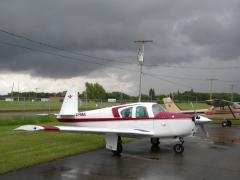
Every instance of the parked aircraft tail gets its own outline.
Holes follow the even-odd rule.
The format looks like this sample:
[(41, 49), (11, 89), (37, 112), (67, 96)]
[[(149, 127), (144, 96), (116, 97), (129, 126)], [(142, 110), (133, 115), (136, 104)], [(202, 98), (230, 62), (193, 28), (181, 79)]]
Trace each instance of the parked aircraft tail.
[(168, 98), (163, 98), (163, 100), (165, 107), (168, 112), (181, 113), (182, 112), (178, 107), (172, 100), (170, 97), (166, 97)]
[(74, 88), (70, 88), (72, 89), (69, 89), (66, 93), (59, 115), (61, 116), (64, 115), (75, 115), (78, 111), (78, 91)]

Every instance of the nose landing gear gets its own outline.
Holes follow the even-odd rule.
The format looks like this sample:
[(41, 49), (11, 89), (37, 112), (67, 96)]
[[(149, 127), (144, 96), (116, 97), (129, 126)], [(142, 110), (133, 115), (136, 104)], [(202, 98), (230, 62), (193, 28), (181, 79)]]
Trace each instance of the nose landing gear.
[(180, 143), (174, 145), (173, 148), (175, 153), (178, 154), (182, 154), (184, 150), (184, 145), (183, 147), (184, 141), (182, 137), (179, 137), (179, 139)]

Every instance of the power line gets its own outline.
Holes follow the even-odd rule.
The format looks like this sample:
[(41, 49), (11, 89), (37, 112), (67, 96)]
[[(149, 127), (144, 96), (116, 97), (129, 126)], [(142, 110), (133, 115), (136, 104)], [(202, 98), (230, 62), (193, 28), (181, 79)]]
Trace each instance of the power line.
[[(106, 64), (98, 63), (94, 62), (90, 62), (86, 60), (81, 59), (68, 56), (58, 54), (42, 50), (32, 48), (24, 46), (23, 46), (16, 44), (5, 42), (0, 41), (0, 44), (7, 46), (19, 48), (28, 50), (30, 51), (39, 52), (51, 55), (56, 56), (63, 58), (69, 59), (75, 62), (80, 62), (78, 61), (85, 63), (94, 64), (104, 66), (106, 66)], [(159, 79), (166, 82), (178, 85), (179, 83), (169, 80), (165, 78), (156, 77), (156, 74), (147, 73), (143, 72), (143, 74), (153, 77), (157, 79)], [(139, 71), (131, 69), (125, 68), (124, 68), (117, 66), (110, 66), (113, 68), (119, 69), (127, 71), (136, 72), (138, 72)]]
[(152, 64), (146, 64), (145, 66), (150, 68), (153, 67), (163, 67), (167, 68), (182, 69), (187, 69), (202, 70), (219, 70), (234, 69), (240, 69), (240, 66), (234, 66), (218, 67), (207, 67), (191, 66), (174, 66), (168, 65)]
[(77, 55), (84, 56), (90, 58), (97, 59), (105, 61), (109, 61), (119, 63), (126, 64), (135, 65), (136, 63), (125, 62), (112, 59), (106, 58), (95, 56), (90, 55), (69, 50), (65, 50), (65, 49), (48, 44), (44, 42), (38, 41), (25, 36), (21, 35), (8, 31), (5, 30), (0, 28), (0, 32), (7, 34), (11, 36), (12, 36), (25, 40), (39, 45), (50, 48), (61, 51)]
[(187, 85), (187, 84), (177, 82), (169, 80), (165, 78), (160, 77), (150, 73), (142, 73), (145, 75), (158, 79), (172, 84), (184, 86), (191, 88), (193, 87)]
[[(57, 56), (63, 58), (69, 59), (76, 62), (76, 61), (79, 62), (79, 61), (85, 63), (98, 65), (107, 67), (106, 66), (106, 64), (95, 62), (90, 61), (74, 57), (63, 55), (47, 51), (43, 50), (36, 49), (11, 43), (5, 42), (0, 41), (0, 44), (18, 48), (25, 49), (30, 51), (39, 52), (51, 55)], [(186, 80), (201, 81), (205, 81), (206, 79), (193, 78), (177, 76), (167, 75), (153, 73), (149, 73), (144, 71), (142, 71), (143, 74), (148, 75), (154, 77), (159, 77), (157, 78), (167, 82), (175, 84), (180, 84), (166, 79), (167, 78), (174, 79)], [(113, 65), (109, 65), (108, 63), (108, 67), (109, 66), (116, 69), (120, 69), (125, 71), (129, 71), (138, 73), (139, 71), (132, 69), (124, 68), (119, 66)], [(227, 82), (227, 83), (232, 82), (238, 82), (240, 81), (222, 80), (218, 79), (218, 81)], [(165, 78), (161, 78), (164, 77), (166, 77)]]
[[(34, 40), (25, 36), (20, 35), (1, 29), (0, 28), (0, 32), (13, 36), (18, 38), (23, 39), (36, 44), (46, 47), (65, 52), (70, 53), (75, 55), (79, 55), (84, 56), (90, 58), (119, 63), (134, 65), (136, 65), (136, 63), (134, 63), (118, 61), (111, 59), (94, 56), (89, 55), (82, 53), (78, 53), (74, 51), (68, 51), (62, 48), (56, 47), (43, 42)], [(47, 51), (31, 48), (24, 46), (22, 46), (5, 42), (0, 42), (1, 44), (5, 44), (6, 45), (20, 48), (25, 49), (32, 51), (37, 51), (48, 54), (58, 56), (63, 58), (67, 58), (72, 60), (79, 61), (86, 63), (99, 65), (103, 66), (107, 65), (102, 63), (96, 62), (94, 62), (82, 59), (54, 53)], [(157, 74), (151, 73), (151, 77), (152, 76), (159, 76), (163, 77), (179, 79), (186, 80), (192, 80), (196, 81), (197, 80), (201, 81), (206, 79), (192, 78), (186, 77), (176, 76)], [(171, 68), (173, 68), (192, 69), (196, 67), (178, 66), (156, 65), (144, 65), (148, 67), (157, 66), (161, 66)], [(239, 66), (235, 66), (233, 67), (197, 67), (197, 70), (198, 69), (222, 69), (226, 68), (233, 69), (240, 68)], [(111, 67), (124, 70), (137, 72), (136, 70), (128, 69), (117, 66), (115, 66), (111, 65)], [(224, 80), (220, 80), (218, 81), (229, 82), (240, 82), (238, 81)], [(143, 43), (142, 41), (137, 41), (135, 42), (139, 42)], [(150, 73), (143, 73), (149, 75)]]
[[(207, 79), (196, 78), (192, 78), (184, 76), (179, 76), (167, 75), (156, 73), (151, 73), (152, 75), (164, 77), (174, 79), (186, 80), (199, 81), (204, 81)], [(149, 73), (144, 73), (147, 74)]]
[[(36, 49), (24, 46), (23, 46), (16, 44), (5, 42), (0, 41), (0, 44), (9, 46), (14, 47), (15, 47), (28, 50), (30, 51), (39, 52), (47, 54), (56, 56), (68, 59), (75, 61), (79, 61), (84, 63), (100, 65), (101, 66), (106, 66), (106, 64), (95, 62), (93, 62), (86, 60), (74, 57), (63, 55), (47, 51), (43, 50)], [(113, 65), (109, 65), (110, 67), (120, 69), (129, 71), (133, 71), (138, 72), (138, 71), (131, 69), (124, 68), (117, 66)]]

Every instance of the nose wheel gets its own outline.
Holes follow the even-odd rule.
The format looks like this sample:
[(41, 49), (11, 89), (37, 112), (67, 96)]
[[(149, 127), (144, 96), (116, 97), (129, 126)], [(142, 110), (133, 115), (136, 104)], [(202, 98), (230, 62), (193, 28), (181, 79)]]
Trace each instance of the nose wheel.
[(184, 151), (184, 145), (183, 147), (184, 141), (182, 137), (179, 138), (180, 143), (174, 145), (173, 148), (175, 153), (178, 154), (182, 154)]

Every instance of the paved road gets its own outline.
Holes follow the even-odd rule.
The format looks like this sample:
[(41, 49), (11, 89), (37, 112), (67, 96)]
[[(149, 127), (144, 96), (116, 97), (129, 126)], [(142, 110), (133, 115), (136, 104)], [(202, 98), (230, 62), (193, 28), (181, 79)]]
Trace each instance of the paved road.
[[(190, 180), (194, 179), (199, 180), (224, 180), (239, 179), (240, 175), (240, 145), (232, 143), (230, 143), (235, 141), (225, 141), (226, 139), (222, 139), (220, 138), (215, 142), (210, 139), (201, 138), (201, 131), (198, 137), (185, 138), (185, 150), (183, 155), (175, 155), (172, 149), (172, 144), (162, 142), (159, 149), (152, 149), (148, 139), (142, 139), (124, 145), (124, 151), (121, 157), (112, 157), (110, 152), (106, 150), (101, 150), (54, 161), (38, 165), (15, 172), (0, 176), (1, 180), (9, 179), (14, 180), (31, 179), (35, 180), (42, 179), (52, 180), (59, 179), (69, 180), (84, 179), (142, 179), (175, 180)], [(208, 129), (211, 136), (211, 134), (215, 137), (226, 135), (227, 139), (240, 139), (240, 127), (235, 127), (223, 129), (218, 126), (209, 126)]]

